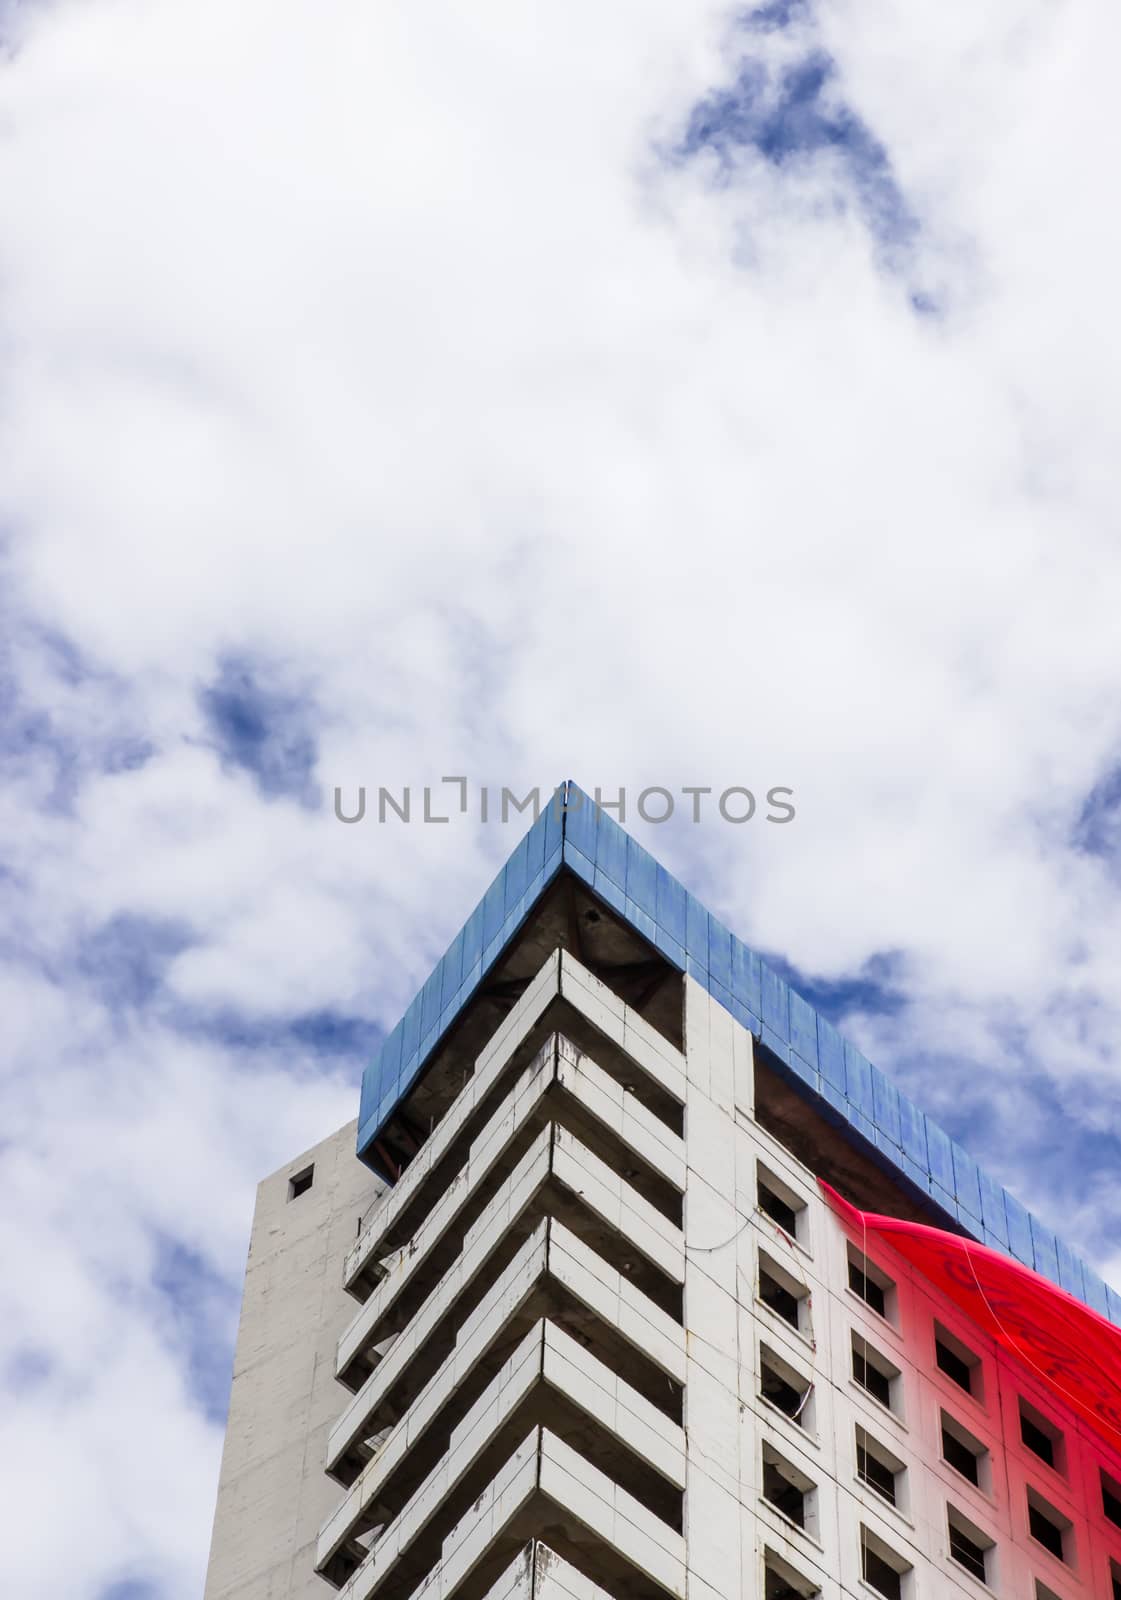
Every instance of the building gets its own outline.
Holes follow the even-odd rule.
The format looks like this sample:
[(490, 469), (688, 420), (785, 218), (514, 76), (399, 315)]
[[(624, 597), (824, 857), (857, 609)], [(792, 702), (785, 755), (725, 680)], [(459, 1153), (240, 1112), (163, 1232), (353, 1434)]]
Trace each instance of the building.
[[(1121, 1364), (1111, 1361), (1121, 1300), (608, 818), (572, 791), (529, 832), (367, 1071), (359, 1119), (261, 1184), (253, 1229), (205, 1600), (450, 1600), (731, 1600), (735, 1597), (912, 1600), (991, 1594), (1021, 1600), (1121, 1600), (1121, 1432)], [(1078, 1349), (1064, 1362), (965, 1312), (951, 1280), (917, 1270), (906, 1240), (839, 1213), (819, 1179), (864, 1211), (936, 1226), (958, 1251), (977, 1240), (1060, 1315), (1083, 1320), (1105, 1400), (1080, 1404)]]

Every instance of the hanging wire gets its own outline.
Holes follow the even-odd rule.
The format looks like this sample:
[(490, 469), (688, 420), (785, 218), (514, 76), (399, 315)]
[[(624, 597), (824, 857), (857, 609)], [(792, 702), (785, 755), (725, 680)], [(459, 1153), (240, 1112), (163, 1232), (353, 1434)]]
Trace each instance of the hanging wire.
[(791, 1420), (797, 1422), (813, 1394), (815, 1389), (815, 1383), (811, 1381), (802, 1397), (797, 1408), (791, 1415)]
[[(1079, 1409), (1081, 1404), (1075, 1394), (1063, 1386), (1054, 1376), (1041, 1367), (1007, 1330), (986, 1295), (975, 1268), (968, 1241), (963, 1240), (963, 1249), (979, 1295), (989, 1314), (1002, 1336), (1020, 1359), (1042, 1378), (1052, 1388)], [(1120, 1440), (1121, 1431), (1099, 1414), (1099, 1422)]]
[(737, 1230), (727, 1239), (716, 1245), (703, 1247), (685, 1243), (686, 1252), (697, 1253), (712, 1253), (726, 1248), (737, 1240), (751, 1223), (754, 1215), (747, 1217)]

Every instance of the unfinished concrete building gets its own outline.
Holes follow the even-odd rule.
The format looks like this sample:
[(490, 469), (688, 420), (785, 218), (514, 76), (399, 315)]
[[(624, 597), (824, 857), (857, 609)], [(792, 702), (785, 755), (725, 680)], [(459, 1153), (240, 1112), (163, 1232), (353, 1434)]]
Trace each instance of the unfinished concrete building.
[(1015, 1296), (1002, 1298), (1004, 1321), (968, 1314), (969, 1282), (918, 1268), (908, 1238), (885, 1233), (830, 1201), (822, 1179), (863, 1212), (932, 1226), (973, 1265), (1006, 1266), (1111, 1351), (1121, 1300), (694, 899), (612, 820), (572, 791), (524, 839), (367, 1071), (359, 1119), (261, 1184), (251, 1245), (205, 1600), (621, 1600), (925, 1599), (990, 1594), (1025, 1600), (1121, 1600), (1121, 1406), (1111, 1412), (1109, 1359), (1096, 1403), (1057, 1357), (1009, 1329)]

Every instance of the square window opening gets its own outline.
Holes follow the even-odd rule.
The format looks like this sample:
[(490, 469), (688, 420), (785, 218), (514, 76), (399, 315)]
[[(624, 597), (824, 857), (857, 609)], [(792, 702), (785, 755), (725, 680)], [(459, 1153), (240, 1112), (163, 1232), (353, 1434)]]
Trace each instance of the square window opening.
[(946, 1412), (940, 1413), (941, 1427), (942, 1455), (945, 1462), (971, 1483), (988, 1493), (989, 1486), (989, 1452), (986, 1446)]
[(935, 1322), (935, 1358), (937, 1367), (965, 1392), (978, 1400), (982, 1399), (982, 1373), (980, 1357), (947, 1329)]
[(1048, 1502), (1033, 1488), (1029, 1487), (1027, 1491), (1029, 1532), (1033, 1538), (1059, 1560), (1069, 1564), (1071, 1559), (1072, 1526), (1069, 1519)]
[(809, 1334), (811, 1330), (810, 1291), (761, 1249), (759, 1255), (758, 1296), (761, 1302), (801, 1334)]
[(814, 1420), (813, 1385), (767, 1346), (760, 1345), (760, 1395), (807, 1432), (812, 1433)]
[(1121, 1600), (1121, 1563), (1111, 1560), (1110, 1563), (1110, 1577), (1112, 1588), (1112, 1600)]
[(1100, 1481), (1104, 1516), (1116, 1526), (1121, 1527), (1121, 1483), (1104, 1470), (1100, 1468)]
[(879, 1352), (875, 1350), (855, 1331), (852, 1335), (852, 1371), (855, 1382), (881, 1404), (889, 1409), (898, 1411), (899, 1389), (901, 1378), (900, 1371)]
[(1022, 1397), (1019, 1398), (1019, 1410), (1021, 1438), (1025, 1446), (1050, 1467), (1059, 1472), (1065, 1471), (1065, 1464), (1062, 1431), (1043, 1414)]
[(814, 1600), (822, 1594), (819, 1586), (799, 1573), (775, 1552), (769, 1548), (764, 1549), (764, 1600)]
[(770, 1445), (765, 1443), (762, 1448), (762, 1491), (764, 1499), (790, 1521), (813, 1537), (817, 1534), (817, 1503), (816, 1486), (808, 1476), (784, 1458)]
[(298, 1173), (290, 1177), (288, 1183), (288, 1193), (287, 1197), (289, 1202), (300, 1197), (312, 1188), (314, 1177), (314, 1163)]
[(988, 1584), (991, 1579), (991, 1566), (994, 1541), (951, 1506), (948, 1511), (949, 1554), (951, 1558), (982, 1583)]
[(905, 1600), (909, 1586), (905, 1587), (907, 1577), (911, 1569), (908, 1562), (879, 1539), (865, 1526), (861, 1524), (860, 1533), (861, 1555), (861, 1574), (864, 1582), (887, 1600)]
[(808, 1217), (806, 1202), (791, 1188), (760, 1162), (757, 1166), (757, 1206), (767, 1216), (790, 1238), (804, 1244)]
[(1062, 1600), (1062, 1597), (1040, 1580), (1036, 1579), (1034, 1589), (1034, 1600)]
[(857, 1478), (893, 1506), (901, 1507), (901, 1491), (904, 1481), (905, 1465), (861, 1427), (857, 1426), (856, 1433)]
[(895, 1282), (863, 1253), (850, 1244), (848, 1248), (848, 1281), (850, 1290), (868, 1305), (870, 1309), (886, 1320), (893, 1320)]

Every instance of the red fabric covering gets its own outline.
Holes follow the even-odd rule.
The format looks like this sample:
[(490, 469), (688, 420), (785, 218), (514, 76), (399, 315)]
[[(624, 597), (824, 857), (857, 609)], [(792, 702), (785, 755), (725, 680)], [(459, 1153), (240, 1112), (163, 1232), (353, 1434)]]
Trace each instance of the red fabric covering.
[(837, 1212), (860, 1239), (864, 1233), (879, 1235), (1010, 1354), (1022, 1362), (1038, 1379), (1116, 1449), (1121, 1448), (1121, 1329), (1032, 1270), (997, 1251), (972, 1240), (922, 1224), (860, 1211), (820, 1179), (820, 1186)]

